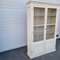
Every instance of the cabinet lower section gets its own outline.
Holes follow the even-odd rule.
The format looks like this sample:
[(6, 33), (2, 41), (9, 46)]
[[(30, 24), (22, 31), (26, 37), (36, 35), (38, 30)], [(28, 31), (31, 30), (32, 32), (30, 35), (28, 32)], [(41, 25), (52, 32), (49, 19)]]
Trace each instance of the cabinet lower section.
[[(27, 52), (27, 53), (30, 58), (32, 58), (46, 54), (51, 52), (56, 51), (56, 40), (52, 39), (48, 40), (38, 42), (34, 42), (31, 50), (33, 51)], [(32, 52), (32, 53), (31, 54), (31, 52)]]

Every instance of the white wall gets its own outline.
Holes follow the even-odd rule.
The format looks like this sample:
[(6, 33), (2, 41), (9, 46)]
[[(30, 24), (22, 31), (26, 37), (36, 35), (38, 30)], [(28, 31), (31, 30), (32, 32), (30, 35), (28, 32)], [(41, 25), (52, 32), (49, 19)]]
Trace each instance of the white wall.
[[(26, 7), (26, 0), (0, 0), (0, 52), (7, 51), (8, 50), (24, 46), (26, 45), (27, 38), (26, 37), (28, 37), (26, 36), (26, 32), (27, 30), (26, 29), (27, 29), (27, 26), (26, 25), (27, 25), (26, 12), (27, 10), (26, 9), (27, 7)], [(60, 29), (58, 28), (58, 33), (60, 34)], [(52, 0), (49, 0), (49, 1), (48, 0), (44, 0), (44, 1), (48, 1), (48, 2), (51, 1), (52, 2)], [(60, 23), (58, 24), (58, 27), (60, 26)], [(56, 0), (55, 2), (58, 1)], [(41, 0), (42, 1), (42, 0)], [(59, 22), (60, 22), (60, 21)]]
[(26, 44), (26, 39), (27, 41), (26, 36), (27, 38), (26, 34), (26, 30), (27, 26), (26, 28), (27, 23), (26, 19), (27, 21), (26, 16), (26, 1), (24, 0), (0, 0), (0, 52), (12, 49), (17, 48), (23, 46), (27, 45)]

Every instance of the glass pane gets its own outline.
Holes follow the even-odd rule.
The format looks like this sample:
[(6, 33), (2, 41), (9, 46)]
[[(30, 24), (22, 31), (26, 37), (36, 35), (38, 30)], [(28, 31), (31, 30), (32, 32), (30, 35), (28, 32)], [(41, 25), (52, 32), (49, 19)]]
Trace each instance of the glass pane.
[(47, 24), (55, 24), (56, 21), (56, 17), (54, 16), (48, 16), (47, 20)]
[(35, 7), (34, 10), (34, 42), (40, 41), (44, 40), (44, 25), (45, 13), (45, 8), (41, 8)]
[(34, 27), (34, 42), (40, 41), (44, 39), (44, 27)]
[(44, 16), (45, 14), (45, 8), (41, 8), (35, 7), (34, 10), (34, 15), (37, 16)]
[(35, 16), (34, 19), (34, 25), (39, 25), (43, 24), (44, 26), (44, 17), (39, 17)]
[(55, 25), (49, 26), (48, 24), (46, 32), (46, 39), (49, 39), (54, 38), (55, 30)]
[(56, 9), (50, 8), (48, 8), (48, 16), (56, 16)]
[(48, 8), (47, 20), (47, 24), (46, 35), (46, 39), (50, 39), (54, 38), (55, 33), (55, 29), (56, 17), (56, 9), (50, 8)]
[(34, 11), (34, 25), (37, 25), (44, 24), (44, 20), (45, 14), (45, 8), (36, 8), (35, 6)]
[(56, 20), (56, 9), (50, 9), (49, 7), (48, 12), (47, 23), (48, 24), (55, 24)]

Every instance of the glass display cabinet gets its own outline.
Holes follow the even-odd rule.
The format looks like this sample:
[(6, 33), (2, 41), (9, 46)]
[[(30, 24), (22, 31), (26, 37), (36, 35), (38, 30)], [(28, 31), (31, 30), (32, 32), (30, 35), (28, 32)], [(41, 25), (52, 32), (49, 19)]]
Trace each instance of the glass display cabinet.
[(30, 0), (27, 4), (27, 53), (30, 58), (32, 58), (43, 55), (47, 53), (49, 53), (55, 51), (56, 51), (56, 33), (57, 27), (58, 13), (59, 5), (57, 4), (51, 4), (39, 2), (31, 1)]

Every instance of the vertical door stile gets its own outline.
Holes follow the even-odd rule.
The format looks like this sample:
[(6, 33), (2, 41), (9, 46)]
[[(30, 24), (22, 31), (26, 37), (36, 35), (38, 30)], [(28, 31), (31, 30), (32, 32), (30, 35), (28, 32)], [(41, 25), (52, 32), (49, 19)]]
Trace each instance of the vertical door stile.
[(48, 8), (45, 8), (45, 20), (44, 31), (44, 40), (46, 40), (46, 34), (47, 22), (47, 14)]
[(56, 36), (57, 30), (58, 18), (58, 14), (59, 8), (57, 8), (56, 13), (56, 18), (55, 29), (55, 36), (54, 37), (56, 41)]
[(59, 8), (57, 8), (56, 13), (56, 18), (55, 29), (55, 36), (54, 34), (55, 42), (55, 50), (56, 48), (56, 37), (57, 31), (58, 19), (59, 12)]
[(31, 40), (32, 44), (31, 42), (32, 48), (32, 54), (33, 52), (33, 48), (34, 36), (34, 8), (32, 3), (31, 6), (31, 32), (32, 36), (31, 34), (32, 39), (31, 37), (32, 42)]
[(47, 9), (49, 8), (45, 8), (45, 20), (44, 31), (44, 54), (46, 51), (46, 42), (45, 44), (46, 38), (46, 34), (47, 22)]
[(32, 28), (33, 40), (34, 43), (34, 7), (32, 7), (32, 26), (33, 24)]

